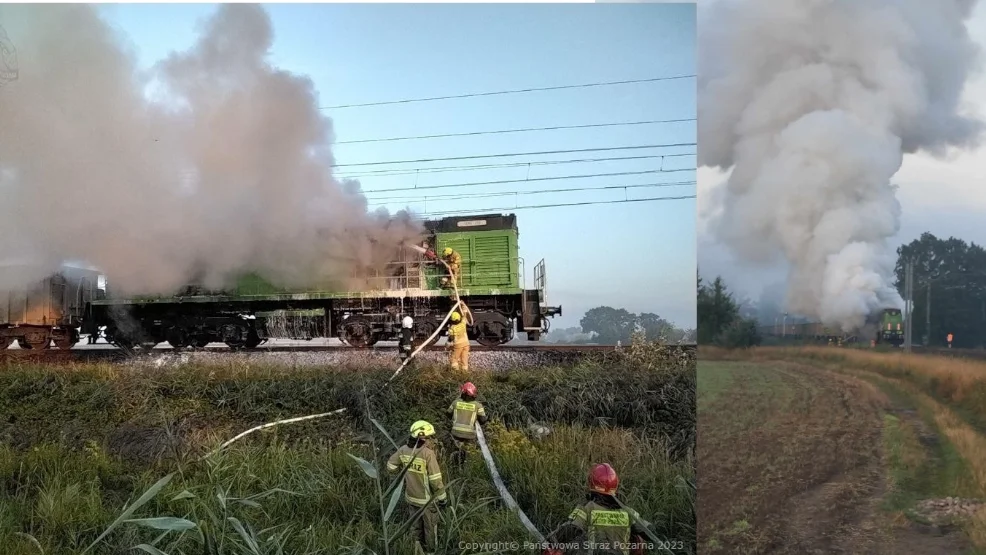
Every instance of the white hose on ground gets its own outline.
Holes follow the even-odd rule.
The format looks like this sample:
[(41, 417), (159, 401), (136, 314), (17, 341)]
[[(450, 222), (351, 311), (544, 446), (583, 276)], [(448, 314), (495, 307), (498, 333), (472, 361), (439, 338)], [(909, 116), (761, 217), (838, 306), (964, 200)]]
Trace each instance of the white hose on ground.
[(481, 426), (476, 425), (477, 441), (480, 447), (488, 469), (492, 479), (501, 497), (509, 509), (515, 512), (527, 530), (541, 543), (545, 542), (545, 537), (537, 529), (507, 490), (495, 466)]
[(220, 445), (218, 448), (204, 456), (199, 460), (203, 460), (217, 453), (229, 445), (241, 438), (255, 431), (271, 427), (282, 424), (290, 423), (320, 418), (342, 413), (346, 411), (346, 408), (341, 408), (330, 412), (300, 417), (279, 420), (257, 426), (241, 433)]

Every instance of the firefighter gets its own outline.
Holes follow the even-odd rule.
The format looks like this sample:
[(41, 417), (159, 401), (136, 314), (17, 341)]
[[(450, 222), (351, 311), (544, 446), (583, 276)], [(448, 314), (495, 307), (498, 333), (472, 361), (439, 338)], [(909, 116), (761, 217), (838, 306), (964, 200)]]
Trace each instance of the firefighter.
[(448, 332), (449, 338), (446, 347), (451, 347), (452, 351), (450, 359), (450, 365), (453, 370), (461, 369), (468, 372), (469, 364), (469, 355), (470, 347), (467, 329), (467, 326), (458, 310), (452, 313), (450, 326)]
[(482, 425), (488, 421), (483, 403), (476, 400), (477, 392), (476, 386), (472, 382), (467, 382), (461, 386), (459, 398), (452, 402), (447, 410), (447, 414), (452, 417), (452, 436), (456, 449), (456, 463), (460, 465), (464, 462), (466, 454), (466, 445), (476, 441), (475, 425), (477, 421)]
[(414, 337), (413, 326), (413, 318), (410, 316), (405, 316), (402, 320), (402, 327), (399, 338), (398, 346), (399, 354), (402, 364), (409, 359), (413, 351), (413, 341)]
[(460, 254), (450, 248), (446, 247), (442, 253), (442, 258), (449, 268), (450, 274), (449, 278), (444, 278), (442, 283), (448, 287), (451, 287), (451, 279), (458, 285), (460, 282), (459, 278), (462, 260)]
[[(440, 519), (439, 508), (447, 505), (447, 494), (444, 490), (443, 477), (436, 455), (431, 447), (435, 431), (433, 425), (426, 421), (420, 420), (411, 424), (409, 440), (388, 459), (387, 468), (389, 472), (397, 472), (405, 466), (410, 466), (404, 478), (405, 498), (411, 509), (412, 516), (418, 512), (422, 506), (428, 505), (416, 523), (417, 535), (417, 547), (427, 555), (434, 553), (437, 548), (437, 532)], [(428, 504), (436, 490), (441, 492), (435, 497), (435, 502)]]
[[(629, 508), (623, 509), (615, 498), (619, 483), (619, 479), (614, 469), (607, 463), (594, 465), (588, 476), (586, 502), (573, 510), (568, 520), (547, 537), (550, 543), (564, 543), (587, 542), (594, 543), (593, 553), (610, 554), (635, 555), (644, 553), (644, 549), (646, 533), (644, 527), (648, 525), (636, 512)], [(544, 551), (545, 554), (559, 554), (560, 550), (549, 548)]]

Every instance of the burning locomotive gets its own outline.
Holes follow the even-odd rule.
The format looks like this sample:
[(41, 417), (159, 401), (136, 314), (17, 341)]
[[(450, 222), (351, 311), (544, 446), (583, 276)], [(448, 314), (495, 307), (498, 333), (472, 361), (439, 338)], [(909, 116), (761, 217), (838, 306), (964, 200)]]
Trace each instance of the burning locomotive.
[[(117, 296), (100, 286), (98, 273), (74, 268), (64, 270), (42, 281), (0, 296), (0, 347), (5, 348), (15, 340), (26, 349), (71, 348), (82, 334), (103, 331), (109, 343), (126, 348), (150, 348), (164, 341), (176, 348), (222, 342), (233, 348), (253, 348), (272, 338), (305, 339), (335, 336), (350, 346), (363, 347), (398, 338), (402, 316), (414, 317), (414, 333), (420, 344), (433, 334), (455, 302), (454, 291), (443, 284), (448, 274), (443, 265), (431, 263), (418, 246), (404, 246), (385, 270), (364, 279), (368, 286), (357, 291), (342, 291), (329, 284), (295, 288), (280, 286), (255, 273), (244, 274), (230, 286), (217, 291), (192, 284), (171, 296)], [(473, 316), (468, 336), (483, 345), (496, 346), (512, 340), (516, 333), (526, 333), (528, 340), (537, 341), (549, 328), (549, 318), (561, 314), (563, 308), (546, 305), (544, 259), (533, 266), (533, 289), (524, 288), (524, 261), (519, 255), (516, 215), (491, 214), (445, 218), (424, 222), (429, 244), (439, 252), (450, 247), (462, 257), (457, 290)]]
[(876, 344), (888, 344), (898, 348), (904, 343), (904, 326), (903, 317), (900, 309), (892, 308), (886, 308), (877, 313), (872, 314), (863, 326), (851, 332), (846, 333), (839, 329), (814, 322), (810, 323), (786, 324), (759, 327), (760, 335), (809, 342), (844, 342), (851, 343), (871, 340)]

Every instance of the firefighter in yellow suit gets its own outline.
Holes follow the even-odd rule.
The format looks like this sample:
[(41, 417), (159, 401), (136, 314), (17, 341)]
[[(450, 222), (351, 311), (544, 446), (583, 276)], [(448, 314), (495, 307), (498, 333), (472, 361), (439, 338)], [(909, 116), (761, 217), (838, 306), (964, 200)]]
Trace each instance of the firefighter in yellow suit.
[[(462, 256), (451, 248), (446, 247), (442, 253), (442, 258), (449, 268), (450, 272), (450, 278), (455, 281), (456, 285), (461, 285), (460, 272), (462, 261)], [(453, 286), (449, 279), (443, 279), (443, 284), (450, 288)]]
[(450, 362), (452, 370), (456, 370), (460, 369), (467, 371), (469, 367), (469, 357), (470, 347), (466, 323), (458, 310), (451, 315), (451, 324), (449, 328), (448, 335), (449, 339), (447, 345), (451, 345), (452, 351)]
[[(436, 455), (432, 447), (435, 431), (433, 425), (426, 421), (420, 420), (411, 425), (409, 440), (388, 459), (387, 468), (389, 472), (397, 472), (404, 466), (410, 467), (404, 476), (405, 486), (405, 498), (410, 506), (413, 515), (422, 507), (427, 506), (416, 524), (417, 534), (417, 547), (426, 554), (434, 553), (437, 548), (437, 532), (440, 519), (439, 508), (447, 504), (447, 494), (444, 490), (443, 477)], [(440, 492), (433, 503), (428, 504), (436, 491)]]

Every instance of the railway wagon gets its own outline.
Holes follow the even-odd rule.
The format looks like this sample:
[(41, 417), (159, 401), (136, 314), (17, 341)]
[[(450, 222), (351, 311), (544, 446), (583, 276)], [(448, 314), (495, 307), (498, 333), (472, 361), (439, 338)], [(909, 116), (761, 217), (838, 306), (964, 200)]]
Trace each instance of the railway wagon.
[(15, 342), (23, 349), (48, 349), (53, 341), (59, 349), (69, 349), (79, 341), (79, 331), (87, 316), (88, 305), (99, 296), (98, 283), (99, 274), (91, 270), (66, 266), (42, 279), (32, 279), (27, 276), (38, 275), (36, 269), (28, 265), (5, 265), (0, 268), (0, 349), (5, 349)]
[(785, 337), (795, 340), (824, 341), (843, 339), (845, 334), (838, 329), (815, 322), (807, 323), (765, 326), (759, 328), (760, 334), (766, 336)]
[[(121, 298), (110, 295), (91, 303), (92, 318), (86, 323), (86, 331), (106, 325), (106, 338), (115, 345), (149, 347), (165, 341), (175, 347), (202, 346), (211, 342), (222, 342), (234, 348), (252, 348), (271, 338), (311, 339), (317, 337), (337, 337), (349, 346), (366, 347), (381, 341), (398, 339), (401, 318), (407, 314), (414, 318), (414, 332), (419, 344), (433, 334), (455, 302), (453, 290), (441, 285), (448, 272), (443, 265), (429, 262), (417, 249), (405, 246), (386, 270), (367, 279), (368, 287), (359, 291), (340, 291), (330, 285), (317, 285), (299, 289), (286, 288), (255, 274), (244, 275), (231, 287), (221, 291), (208, 291), (193, 285), (172, 296)], [(438, 253), (448, 246), (462, 256), (458, 292), (474, 318), (468, 330), (470, 338), (486, 346), (502, 345), (519, 333), (526, 333), (529, 340), (536, 341), (549, 329), (549, 318), (562, 313), (562, 308), (547, 306), (545, 298), (545, 264), (543, 259), (533, 267), (534, 288), (524, 288), (525, 267), (518, 250), (519, 232), (515, 215), (489, 214), (446, 218), (424, 222), (428, 243)]]

